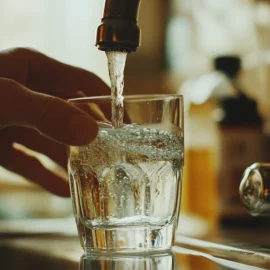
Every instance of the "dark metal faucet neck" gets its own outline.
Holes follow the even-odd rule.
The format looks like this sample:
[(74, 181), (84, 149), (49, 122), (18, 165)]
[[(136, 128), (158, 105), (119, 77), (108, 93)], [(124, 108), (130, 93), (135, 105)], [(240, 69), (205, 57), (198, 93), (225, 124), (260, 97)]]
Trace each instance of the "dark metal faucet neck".
[(140, 43), (140, 29), (137, 24), (138, 13), (140, 4), (140, 0), (106, 0), (102, 22), (97, 31), (97, 37), (96, 44), (99, 49), (107, 51), (107, 50), (122, 51), (132, 52), (136, 50)]
[(139, 6), (140, 0), (107, 0), (105, 4), (104, 14), (103, 18), (114, 18), (127, 19), (136, 20), (138, 15)]

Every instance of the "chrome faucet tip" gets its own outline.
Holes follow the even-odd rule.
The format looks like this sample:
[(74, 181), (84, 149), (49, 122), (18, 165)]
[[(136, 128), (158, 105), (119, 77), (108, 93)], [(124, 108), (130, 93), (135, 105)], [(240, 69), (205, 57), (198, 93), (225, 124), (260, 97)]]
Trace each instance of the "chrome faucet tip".
[(130, 53), (135, 52), (137, 48), (140, 44), (140, 29), (137, 24), (138, 10), (139, 10), (140, 0), (105, 0), (105, 7), (101, 25), (97, 28), (96, 45), (99, 50), (106, 51), (117, 51)]
[(113, 45), (107, 46), (109, 45), (103, 46), (99, 44), (95, 45), (97, 46), (99, 50), (107, 52), (124, 52), (128, 53), (128, 54), (136, 51), (136, 48), (122, 47), (118, 47)]

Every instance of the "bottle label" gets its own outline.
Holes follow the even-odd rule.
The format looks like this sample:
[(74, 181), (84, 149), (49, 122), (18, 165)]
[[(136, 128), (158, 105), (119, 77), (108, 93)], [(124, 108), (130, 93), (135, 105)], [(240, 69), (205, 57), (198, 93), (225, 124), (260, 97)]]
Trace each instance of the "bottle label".
[(257, 128), (246, 128), (221, 128), (220, 137), (220, 175), (219, 179), (220, 197), (220, 207), (221, 215), (227, 216), (238, 215), (249, 215), (239, 195), (239, 186), (244, 172), (247, 167), (256, 162), (263, 162), (263, 136), (261, 130)]

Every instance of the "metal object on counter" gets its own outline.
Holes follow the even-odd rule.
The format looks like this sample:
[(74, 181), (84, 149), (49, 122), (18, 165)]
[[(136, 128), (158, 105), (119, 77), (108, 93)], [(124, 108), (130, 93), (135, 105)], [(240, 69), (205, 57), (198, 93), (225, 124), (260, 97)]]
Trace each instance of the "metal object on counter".
[(239, 189), (240, 195), (244, 203), (247, 207), (249, 211), (252, 216), (270, 216), (270, 196), (269, 192), (270, 188), (270, 163), (255, 163), (247, 168), (244, 173)]
[(98, 28), (97, 33), (96, 44), (99, 49), (105, 51), (116, 51), (135, 52), (140, 43), (140, 29), (137, 24), (138, 10), (139, 10), (140, 0), (106, 0), (104, 11), (104, 14), (102, 20), (102, 24)]

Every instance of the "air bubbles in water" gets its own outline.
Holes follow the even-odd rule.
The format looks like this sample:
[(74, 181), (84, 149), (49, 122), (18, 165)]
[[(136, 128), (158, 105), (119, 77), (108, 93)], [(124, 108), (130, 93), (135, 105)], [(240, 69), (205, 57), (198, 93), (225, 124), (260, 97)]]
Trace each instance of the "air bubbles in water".
[(144, 196), (145, 186), (149, 180), (146, 175), (139, 167), (126, 163), (122, 163), (104, 171), (103, 178), (104, 187), (104, 191), (108, 194), (108, 212), (109, 214), (112, 208), (114, 212), (115, 209), (119, 209), (117, 218), (133, 216), (139, 213), (139, 215), (144, 207)]

